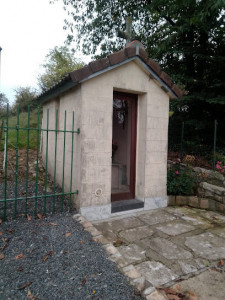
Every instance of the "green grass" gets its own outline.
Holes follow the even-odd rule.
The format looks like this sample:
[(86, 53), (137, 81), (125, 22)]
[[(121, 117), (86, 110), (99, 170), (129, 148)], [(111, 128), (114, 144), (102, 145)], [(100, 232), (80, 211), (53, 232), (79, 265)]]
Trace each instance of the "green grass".
[[(26, 148), (27, 146), (27, 138), (28, 130), (23, 130), (20, 128), (28, 128), (28, 113), (26, 112), (21, 112), (19, 116), (19, 140), (18, 145), (19, 149)], [(13, 149), (16, 145), (17, 137), (17, 132), (16, 128), (17, 122), (17, 116), (10, 116), (8, 120), (8, 127), (11, 127), (8, 131), (8, 147)], [(35, 130), (30, 130), (29, 133), (29, 148), (32, 149), (36, 149), (37, 147), (37, 131)], [(30, 124), (29, 128), (37, 128), (37, 118), (38, 116), (37, 109), (36, 109), (30, 112)], [(3, 133), (3, 135), (2, 140), (0, 144), (0, 150), (4, 150), (4, 142), (5, 138)], [(42, 113), (40, 110), (39, 123), (39, 128), (41, 128), (42, 118)]]

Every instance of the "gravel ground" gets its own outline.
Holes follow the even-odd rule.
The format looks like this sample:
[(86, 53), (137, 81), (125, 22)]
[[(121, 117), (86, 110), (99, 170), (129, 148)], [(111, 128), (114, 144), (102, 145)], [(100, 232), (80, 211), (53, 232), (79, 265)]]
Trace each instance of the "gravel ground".
[[(63, 210), (68, 212), (69, 206), (69, 197), (65, 195), (63, 201), (61, 196), (57, 197), (46, 197), (46, 214), (52, 213), (53, 205), (53, 199), (55, 202), (55, 212), (61, 212), (62, 204), (63, 203)], [(15, 205), (15, 201), (7, 201), (6, 209), (7, 220), (11, 220), (14, 216)], [(18, 193), (18, 197), (22, 197), (25, 198), (26, 194), (26, 184), (25, 180), (21, 180), (18, 184), (17, 191)], [(15, 182), (9, 181), (7, 184), (7, 199), (11, 198), (15, 198)], [(22, 217), (25, 212), (25, 199), (23, 200), (18, 200), (16, 206), (17, 204), (17, 216)], [(30, 217), (34, 216), (35, 200), (28, 198), (27, 213)], [(43, 197), (37, 199), (37, 213), (42, 214), (44, 213), (44, 204), (45, 198)], [(30, 180), (28, 186), (28, 196), (35, 196), (36, 187), (35, 182)], [(4, 199), (4, 183), (0, 182), (0, 199)], [(39, 183), (37, 193), (39, 195), (44, 195), (45, 193), (44, 189)], [(4, 202), (0, 202), (0, 218), (3, 218), (4, 210)], [(57, 193), (62, 193), (61, 189), (57, 187), (56, 190)], [(53, 194), (52, 190), (48, 190), (47, 194)]]
[(88, 299), (97, 299), (140, 300), (140, 297), (136, 295), (134, 289), (128, 284), (126, 279), (118, 270), (115, 264), (106, 258), (107, 256), (101, 245), (93, 241), (91, 235), (74, 219), (70, 213), (61, 213), (37, 219), (33, 218), (29, 221), (21, 217), (15, 220), (4, 222), (0, 225), (0, 266), (1, 270), (0, 277), (0, 299), (73, 299), (77, 300)]

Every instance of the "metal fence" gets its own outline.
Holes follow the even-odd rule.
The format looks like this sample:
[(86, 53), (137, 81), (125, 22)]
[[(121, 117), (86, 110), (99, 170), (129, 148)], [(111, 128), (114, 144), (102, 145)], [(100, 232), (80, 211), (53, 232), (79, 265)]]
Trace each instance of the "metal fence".
[[(3, 133), (0, 142), (0, 217), (4, 220), (11, 217), (16, 218), (19, 214), (29, 218), (31, 214), (37, 215), (49, 213), (53, 213), (57, 210), (62, 212), (65, 208), (70, 210), (72, 206), (72, 195), (78, 194), (78, 190), (73, 191), (72, 186), (73, 186), (74, 134), (79, 134), (79, 128), (74, 131), (74, 112), (72, 112), (71, 128), (67, 129), (67, 112), (64, 113), (63, 129), (59, 129), (58, 118), (58, 109), (55, 113), (55, 125), (53, 129), (49, 127), (49, 109), (46, 110), (46, 124), (41, 126), (42, 111), (37, 107), (35, 118), (32, 114), (32, 125), (31, 122), (31, 112), (29, 107), (25, 118), (23, 112), (23, 119), (21, 119), (21, 115), (18, 107), (16, 116), (14, 116), (15, 124), (11, 124), (12, 117), (9, 110), (9, 106), (7, 106), (4, 122), (0, 129)], [(65, 151), (68, 140), (71, 144), (70, 165), (70, 180), (69, 187), (65, 192), (65, 157), (69, 154)], [(49, 147), (54, 147), (54, 159), (54, 170), (50, 177), (48, 173)], [(56, 176), (57, 168), (57, 159), (61, 154), (62, 166), (61, 182), (59, 183)], [(61, 153), (56, 152), (60, 141), (63, 144)], [(54, 135), (54, 143), (49, 144), (49, 134)], [(43, 134), (45, 139), (45, 144), (43, 147)], [(45, 159), (41, 160), (44, 153)]]
[(175, 152), (181, 161), (188, 155), (194, 156), (198, 159), (204, 160), (207, 166), (215, 169), (217, 159), (218, 160), (225, 160), (225, 140), (223, 137), (222, 126), (219, 125), (216, 119), (210, 123), (207, 124), (207, 128), (196, 128), (192, 123), (186, 122), (182, 122), (178, 124), (175, 129), (174, 125), (169, 127), (169, 137), (168, 146), (169, 152)]

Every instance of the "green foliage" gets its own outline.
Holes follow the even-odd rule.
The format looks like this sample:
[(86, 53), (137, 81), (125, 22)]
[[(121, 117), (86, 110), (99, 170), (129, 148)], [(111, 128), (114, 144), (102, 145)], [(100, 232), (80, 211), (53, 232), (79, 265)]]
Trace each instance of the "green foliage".
[(65, 47), (56, 47), (50, 50), (48, 54), (46, 56), (46, 63), (41, 66), (44, 68), (44, 73), (38, 76), (38, 84), (43, 93), (44, 92), (55, 85), (60, 82), (61, 79), (70, 72), (71, 72), (84, 66), (84, 63), (80, 61), (74, 57), (74, 52), (70, 51), (67, 47), (63, 46)]
[[(81, 48), (84, 54), (96, 54), (97, 50), (104, 56), (125, 46), (125, 41), (117, 36), (118, 30), (125, 31), (125, 21), (127, 16), (131, 16), (133, 20), (133, 36), (138, 36), (148, 52), (149, 56), (158, 61), (163, 68), (186, 93), (182, 102), (173, 102), (173, 116), (169, 119), (175, 130), (178, 122), (190, 120), (194, 126), (201, 123), (203, 135), (209, 133), (208, 123), (216, 119), (223, 125), (221, 132), (225, 133), (225, 124), (224, 120), (225, 110), (225, 99), (224, 95), (225, 85), (225, 76), (224, 67), (225, 63), (224, 6), (224, 0), (141, 0), (132, 0), (128, 1), (120, 0), (83, 0), (79, 1), (69, 0), (62, 0), (69, 15), (64, 28), (72, 33), (68, 35), (68, 43), (75, 41), (77, 48)], [(183, 105), (187, 105), (189, 111), (183, 112), (178, 109)], [(193, 130), (191, 134), (197, 132)]]
[(194, 190), (196, 183), (196, 179), (194, 174), (189, 167), (184, 167), (179, 164), (176, 164), (172, 166), (172, 167), (168, 169), (167, 178), (167, 191), (168, 195), (192, 195), (194, 194)]
[[(16, 128), (17, 122), (17, 116), (10, 116), (8, 121), (8, 125), (10, 128), (8, 131), (8, 147), (11, 148), (15, 147), (16, 143), (17, 132)], [(28, 131), (26, 130), (19, 130), (19, 149), (28, 147), (27, 146), (27, 137)], [(37, 147), (37, 131), (35, 130), (30, 130), (29, 133), (29, 148), (32, 149), (36, 149)], [(21, 112), (19, 116), (19, 127), (22, 128), (27, 128), (28, 124), (28, 113), (24, 112)], [(30, 114), (30, 127), (28, 128), (37, 128), (37, 109), (34, 109)], [(4, 133), (3, 136), (3, 141), (0, 145), (1, 152), (4, 148)], [(39, 128), (41, 128), (42, 112), (40, 112), (39, 123)]]
[(13, 104), (12, 111), (13, 114), (16, 114), (18, 107), (19, 109), (19, 111), (22, 112), (28, 111), (28, 107), (29, 105), (31, 110), (35, 108), (37, 105), (37, 101), (36, 103), (35, 99), (37, 96), (37, 92), (34, 88), (30, 87), (20, 87), (16, 89), (15, 90), (15, 103)]
[(4, 116), (6, 109), (7, 103), (9, 102), (7, 98), (4, 93), (0, 93), (0, 118)]

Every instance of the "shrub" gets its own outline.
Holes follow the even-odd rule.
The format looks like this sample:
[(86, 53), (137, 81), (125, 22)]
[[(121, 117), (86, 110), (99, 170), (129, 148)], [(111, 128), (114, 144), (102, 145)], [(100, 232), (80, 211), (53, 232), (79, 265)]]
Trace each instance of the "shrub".
[(182, 166), (178, 163), (175, 163), (169, 170), (168, 168), (167, 179), (167, 191), (168, 195), (193, 195), (194, 193), (194, 189), (196, 185), (196, 177), (193, 173), (189, 167), (186, 167)]

